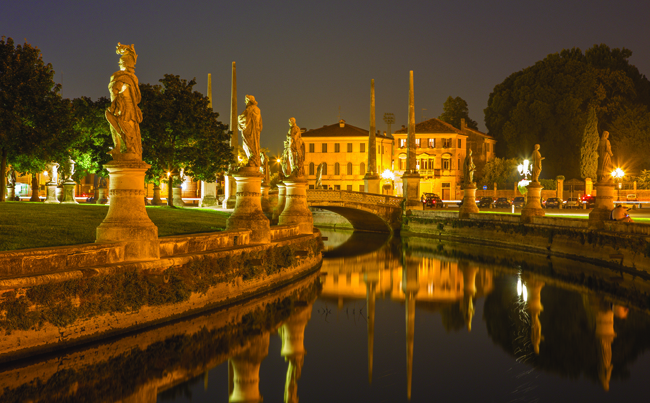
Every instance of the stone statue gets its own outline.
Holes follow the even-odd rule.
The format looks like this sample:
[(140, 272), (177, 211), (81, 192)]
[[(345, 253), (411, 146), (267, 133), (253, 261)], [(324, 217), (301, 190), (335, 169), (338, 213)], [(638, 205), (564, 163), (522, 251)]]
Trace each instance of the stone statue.
[(607, 182), (611, 181), (611, 177), (610, 172), (612, 171), (611, 166), (611, 158), (613, 154), (611, 150), (611, 145), (608, 139), (609, 135), (609, 131), (604, 131), (601, 138), (598, 149), (598, 172), (597, 174), (599, 182)]
[(72, 178), (75, 172), (75, 161), (74, 161), (70, 158), (68, 162), (63, 168), (63, 180), (67, 182), (71, 181), (75, 181)]
[(290, 177), (292, 169), (291, 164), (291, 156), (290, 158), (291, 150), (291, 143), (290, 139), (284, 140), (284, 147), (282, 156), (281, 161), (281, 170), (284, 177)]
[(59, 164), (55, 162), (51, 162), (46, 164), (46, 171), (48, 175), (49, 181), (48, 183), (58, 183), (58, 170)]
[(321, 162), (318, 166), (317, 168), (316, 177), (316, 181), (315, 188), (318, 189), (322, 188), (322, 179), (324, 167), (326, 164), (325, 162)]
[(99, 180), (99, 188), (106, 188), (107, 186), (107, 178), (102, 176)]
[(15, 187), (16, 181), (16, 173), (13, 167), (14, 166), (10, 167), (6, 175), (7, 181), (7, 187)]
[(290, 150), (289, 154), (291, 169), (291, 175), (301, 177), (305, 175), (304, 166), (305, 146), (301, 136), (301, 131), (294, 118), (293, 117), (289, 119), (290, 131), (289, 129), (287, 136), (287, 140), (289, 143)]
[(243, 137), (243, 148), (248, 158), (248, 162), (247, 166), (252, 167), (260, 167), (261, 164), (259, 159), (260, 153), (260, 136), (263, 126), (261, 114), (260, 110), (255, 99), (252, 95), (245, 95), (246, 108), (242, 114), (238, 116), (238, 125)]
[(260, 173), (262, 173), (264, 177), (263, 182), (267, 184), (271, 183), (270, 182), (270, 178), (269, 161), (268, 157), (265, 152), (260, 152), (260, 158), (261, 164), (260, 169)]
[(533, 163), (532, 182), (539, 182), (539, 180), (538, 179), (542, 169), (542, 160), (546, 158), (545, 157), (541, 157), (541, 155), (539, 151), (541, 145), (537, 144), (534, 146), (533, 159)]
[(142, 148), (139, 124), (142, 120), (142, 113), (138, 105), (141, 100), (141, 95), (138, 80), (134, 73), (137, 56), (134, 49), (134, 45), (129, 46), (118, 43), (116, 53), (121, 55), (119, 62), (120, 70), (112, 75), (108, 87), (110, 92), (111, 104), (105, 113), (106, 118), (110, 124), (110, 129), (115, 147), (110, 152), (115, 160), (142, 160)]
[(473, 184), (473, 177), (476, 167), (473, 162), (472, 155), (472, 151), (470, 148), (469, 151), (465, 158), (463, 167), (464, 183), (467, 186)]

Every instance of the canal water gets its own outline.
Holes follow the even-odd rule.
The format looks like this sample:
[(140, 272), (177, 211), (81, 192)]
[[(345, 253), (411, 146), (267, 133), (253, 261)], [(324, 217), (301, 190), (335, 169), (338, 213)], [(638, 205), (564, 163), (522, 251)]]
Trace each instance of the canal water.
[(322, 230), (326, 252), (321, 270), (287, 289), (232, 307), (93, 346), (87, 346), (0, 369), (0, 386), (4, 391), (1, 402), (215, 402), (262, 397), (267, 402), (381, 402), (482, 401), (505, 402), (595, 402), (646, 401), (650, 387), (650, 323), (647, 281), (618, 271), (574, 261), (479, 245), (446, 243), (434, 239)]

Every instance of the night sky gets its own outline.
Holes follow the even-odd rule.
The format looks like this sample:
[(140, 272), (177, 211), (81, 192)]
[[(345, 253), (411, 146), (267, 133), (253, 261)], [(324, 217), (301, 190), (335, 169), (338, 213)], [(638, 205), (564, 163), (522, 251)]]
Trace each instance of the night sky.
[(230, 96), (230, 62), (237, 61), (239, 113), (243, 110), (245, 93), (257, 98), (264, 120), (261, 144), (278, 153), (288, 128), (287, 119), (295, 116), (299, 126), (311, 129), (335, 123), (340, 116), (350, 124), (368, 129), (370, 79), (376, 79), (377, 128), (387, 130), (381, 118), (385, 112), (394, 112), (396, 121), (393, 130), (407, 124), (408, 72), (414, 70), (416, 121), (439, 116), (447, 96), (460, 96), (468, 102), (470, 115), (484, 132), (483, 112), (491, 90), (508, 76), (564, 48), (580, 47), (583, 51), (598, 43), (633, 50), (631, 61), (644, 75), (650, 75), (650, 23), (650, 1), (482, 1), (258, 1), (52, 1), (8, 0), (0, 8), (0, 34), (41, 48), (45, 61), (53, 64), (65, 98), (109, 96), (107, 88), (110, 75), (118, 69), (117, 41), (134, 45), (139, 57), (135, 71), (141, 83), (156, 83), (166, 72), (197, 81), (196, 91), (207, 92), (207, 74), (212, 73), (213, 105), (223, 122), (228, 123)]

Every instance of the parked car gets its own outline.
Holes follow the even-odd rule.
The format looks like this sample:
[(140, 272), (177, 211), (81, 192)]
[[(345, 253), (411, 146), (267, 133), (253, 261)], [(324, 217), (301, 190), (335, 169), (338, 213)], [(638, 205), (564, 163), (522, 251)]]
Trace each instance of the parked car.
[(575, 197), (569, 197), (564, 203), (564, 207), (567, 208), (578, 208), (581, 206), (579, 198)]
[(581, 201), (583, 205), (586, 205), (586, 208), (594, 208), (596, 199), (595, 196), (589, 195), (584, 195), (583, 197), (582, 195)]
[(511, 203), (507, 198), (503, 197), (501, 197), (496, 200), (495, 204), (497, 208), (507, 208), (511, 207)]
[(552, 198), (548, 198), (545, 203), (545, 207), (548, 208), (558, 208), (559, 210), (561, 202), (559, 198), (554, 197)]
[(479, 202), (478, 205), (480, 207), (491, 207), (494, 201), (492, 197), (482, 197)]
[(444, 207), (442, 199), (436, 194), (434, 193), (425, 193), (424, 196), (424, 208), (429, 207), (433, 208)]
[(523, 196), (519, 196), (514, 198), (512, 204), (517, 208), (523, 208), (525, 203), (525, 199)]

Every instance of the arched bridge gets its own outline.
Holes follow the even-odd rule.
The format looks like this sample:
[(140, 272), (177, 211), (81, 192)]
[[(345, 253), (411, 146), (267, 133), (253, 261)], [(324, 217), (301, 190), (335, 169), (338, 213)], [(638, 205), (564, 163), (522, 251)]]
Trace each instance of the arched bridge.
[(355, 230), (378, 232), (400, 231), (402, 220), (402, 205), (403, 198), (392, 196), (360, 192), (337, 190), (307, 189), (307, 201), (309, 206), (334, 212), (344, 217), (351, 223)]

